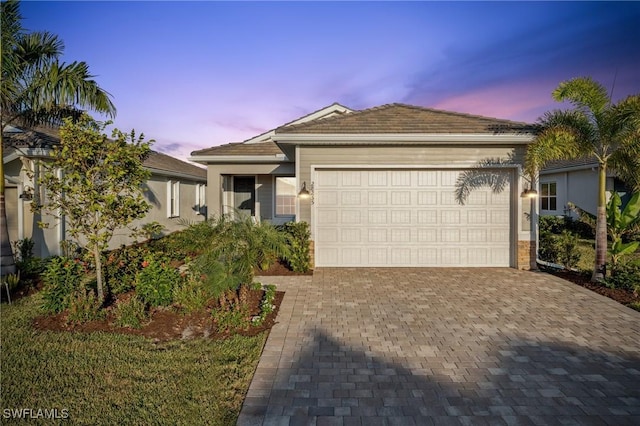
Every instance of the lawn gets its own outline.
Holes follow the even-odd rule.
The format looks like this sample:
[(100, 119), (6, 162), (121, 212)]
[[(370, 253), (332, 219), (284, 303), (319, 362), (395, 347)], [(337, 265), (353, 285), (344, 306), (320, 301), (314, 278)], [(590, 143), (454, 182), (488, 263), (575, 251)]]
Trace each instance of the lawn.
[[(209, 339), (179, 340), (160, 343), (138, 336), (104, 333), (68, 333), (37, 331), (31, 325), (33, 318), (39, 314), (40, 294), (35, 294), (10, 305), (2, 304), (0, 328), (1, 332), (1, 364), (2, 422), (6, 424), (6, 409), (31, 408), (35, 416), (38, 409), (47, 410), (56, 409), (60, 417), (66, 413), (73, 424), (197, 424), (230, 425), (235, 424), (265, 341), (266, 332), (252, 337), (236, 336), (220, 341)], [(51, 421), (41, 420), (50, 425)]]
[[(576, 268), (581, 271), (587, 271), (592, 272), (594, 267), (595, 259), (595, 240), (591, 239), (584, 239), (580, 238), (578, 245), (578, 250), (581, 256)], [(625, 260), (630, 261), (640, 261), (640, 249), (634, 253), (628, 256)], [(610, 261), (610, 257), (611, 256), (607, 255), (607, 261)]]
[(578, 245), (578, 250), (580, 253), (580, 259), (578, 263), (576, 268), (581, 271), (588, 271), (592, 272), (594, 267), (595, 259), (595, 240), (585, 239), (580, 238)]

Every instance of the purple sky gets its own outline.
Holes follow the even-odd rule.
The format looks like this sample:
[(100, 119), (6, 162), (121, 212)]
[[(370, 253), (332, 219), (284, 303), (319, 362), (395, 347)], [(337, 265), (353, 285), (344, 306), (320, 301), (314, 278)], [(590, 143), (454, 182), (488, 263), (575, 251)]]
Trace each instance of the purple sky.
[(112, 94), (118, 111), (115, 126), (126, 132), (133, 128), (156, 141), (154, 149), (185, 159), (191, 151), (251, 137), (335, 102), (357, 109), (397, 102), (523, 121), (534, 121), (546, 110), (562, 107), (551, 99), (551, 92), (560, 81), (579, 76), (591, 76), (611, 89), (615, 78), (614, 100), (640, 91), (640, 3), (630, 2), (404, 2), (124, 2), (22, 2), (23, 25), (30, 30), (47, 30), (60, 36), (66, 45), (64, 61), (85, 60), (101, 86)]

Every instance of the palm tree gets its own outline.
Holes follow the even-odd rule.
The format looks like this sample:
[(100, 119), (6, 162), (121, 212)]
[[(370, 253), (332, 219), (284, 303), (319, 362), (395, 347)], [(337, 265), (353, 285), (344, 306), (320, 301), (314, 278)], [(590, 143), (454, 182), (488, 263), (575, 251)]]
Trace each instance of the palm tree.
[[(57, 36), (47, 32), (27, 32), (22, 26), (18, 0), (9, 0), (0, 4), (1, 26), (1, 54), (0, 65), (1, 71), (0, 92), (1, 96), (0, 125), (0, 158), (4, 158), (4, 142), (2, 134), (6, 124), (17, 124), (28, 127), (40, 124), (51, 125), (60, 123), (63, 117), (78, 116), (82, 107), (115, 117), (115, 108), (110, 99), (110, 95), (98, 86), (90, 74), (86, 62), (61, 63), (58, 59), (64, 50), (64, 44)], [(15, 271), (13, 256), (9, 240), (5, 206), (4, 162), (0, 160), (0, 170), (2, 174), (0, 181), (0, 273), (4, 275)]]
[(594, 157), (598, 162), (598, 199), (596, 217), (596, 255), (592, 281), (601, 281), (605, 276), (607, 246), (606, 197), (606, 176), (608, 168), (613, 168), (632, 185), (638, 182), (638, 159), (640, 155), (640, 95), (632, 95), (616, 104), (612, 103), (606, 89), (600, 84), (590, 78), (583, 77), (561, 82), (551, 95), (557, 102), (568, 101), (575, 107), (569, 110), (556, 110), (545, 113), (538, 121), (536, 138), (528, 148), (525, 163), (526, 170), (533, 176), (549, 161)]

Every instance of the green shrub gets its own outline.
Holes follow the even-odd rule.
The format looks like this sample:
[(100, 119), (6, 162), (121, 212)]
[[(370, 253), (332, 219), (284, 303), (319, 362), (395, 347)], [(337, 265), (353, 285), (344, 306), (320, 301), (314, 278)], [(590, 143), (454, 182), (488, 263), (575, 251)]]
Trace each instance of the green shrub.
[(206, 305), (209, 298), (208, 294), (203, 283), (199, 278), (201, 278), (192, 273), (188, 273), (174, 288), (173, 293), (173, 299), (174, 303), (180, 306), (185, 312), (193, 312), (203, 309)]
[(83, 258), (92, 257), (92, 255), (88, 253), (86, 249), (84, 249), (76, 242), (72, 240), (64, 240), (60, 242), (61, 253), (63, 257), (72, 258)]
[(574, 268), (578, 263), (580, 259), (580, 252), (578, 249), (578, 236), (566, 230), (564, 230), (556, 239), (558, 250), (558, 262), (568, 269)]
[(146, 223), (140, 228), (139, 235), (149, 240), (156, 240), (162, 237), (165, 227), (157, 221)]
[(46, 312), (55, 313), (60, 312), (69, 307), (70, 297), (74, 290), (80, 289), (80, 283), (83, 272), (83, 268), (79, 261), (61, 257), (51, 258), (43, 274), (44, 285), (43, 290), (43, 303), (42, 307)]
[(38, 258), (34, 257), (33, 250), (35, 243), (31, 238), (24, 238), (13, 243), (16, 260), (15, 264), (23, 277), (33, 276), (41, 273), (44, 269), (42, 260)]
[(141, 328), (147, 318), (147, 314), (145, 304), (140, 298), (134, 296), (126, 300), (117, 302), (114, 311), (114, 322), (116, 326), (131, 328)]
[(21, 282), (20, 275), (20, 271), (16, 272), (18, 273), (12, 274), (8, 274), (1, 279), (0, 284), (1, 284), (0, 291), (1, 297), (6, 294), (8, 300), (10, 301), (10, 294), (15, 290), (16, 290)]
[(250, 217), (242, 217), (238, 219), (232, 219), (227, 216), (222, 216), (213, 222), (215, 237), (212, 241), (210, 247), (204, 254), (208, 261), (218, 261), (225, 267), (227, 276), (233, 276), (238, 277), (241, 283), (249, 283), (253, 281), (254, 268), (266, 269), (278, 259), (288, 257), (289, 249), (285, 235), (277, 230), (274, 226), (267, 222), (255, 223)]
[(290, 248), (290, 252), (286, 259), (289, 266), (294, 272), (300, 272), (305, 273), (309, 271), (311, 267), (310, 250), (310, 228), (308, 223), (304, 222), (289, 222), (282, 226), (282, 228), (286, 236)]
[(212, 220), (204, 220), (206, 221), (192, 222), (183, 221), (181, 224), (187, 227), (186, 229), (172, 233), (164, 237), (151, 242), (150, 247), (154, 252), (164, 253), (174, 260), (180, 260), (186, 257), (195, 257), (201, 254), (211, 246), (212, 241), (216, 234), (215, 229), (215, 222)]
[(142, 264), (142, 269), (136, 275), (136, 292), (141, 299), (152, 306), (168, 306), (172, 301), (172, 297), (173, 287), (180, 281), (180, 276), (177, 270), (169, 265), (168, 259), (150, 255), (145, 258)]
[(548, 230), (541, 230), (539, 236), (539, 242), (538, 257), (542, 260), (547, 262), (556, 263), (558, 262), (559, 253), (559, 249), (556, 241), (556, 237)]
[(605, 279), (605, 284), (611, 288), (618, 288), (636, 292), (636, 293), (640, 292), (640, 262), (636, 261), (636, 262), (619, 263), (615, 268), (611, 268), (611, 275)]
[(202, 256), (197, 259), (190, 265), (188, 273), (194, 277), (202, 283), (207, 299), (217, 299), (225, 291), (237, 289), (242, 283), (246, 283), (247, 276), (241, 273), (236, 273), (233, 266), (225, 265), (216, 258), (214, 254), (210, 252)]
[(105, 272), (105, 278), (109, 292), (113, 295), (123, 294), (134, 288), (136, 275), (142, 267), (142, 263), (149, 254), (149, 249), (143, 245), (133, 245), (131, 246), (123, 246), (106, 254), (103, 264), (103, 268)]
[(212, 314), (213, 320), (214, 320), (217, 332), (223, 333), (239, 329), (245, 329), (249, 326), (248, 313), (247, 309), (240, 309), (236, 310), (233, 309), (229, 310), (214, 310)]
[(246, 301), (241, 301), (236, 290), (228, 290), (220, 295), (219, 300), (219, 307), (211, 312), (217, 331), (221, 333), (232, 331), (238, 329), (244, 329), (248, 328), (250, 324), (249, 311)]
[(539, 216), (539, 229), (540, 233), (549, 232), (553, 234), (560, 234), (566, 227), (566, 222), (565, 217), (561, 216)]
[(74, 291), (69, 298), (69, 305), (68, 322), (73, 323), (83, 323), (104, 318), (105, 312), (102, 308), (102, 303), (97, 297), (94, 291), (81, 288)]
[(582, 214), (578, 220), (574, 220), (571, 216), (543, 216), (539, 217), (539, 229), (540, 233), (549, 232), (556, 235), (560, 235), (564, 231), (569, 231), (574, 234), (576, 234), (580, 237), (586, 239), (593, 239), (595, 235), (594, 227), (590, 222), (583, 220), (584, 214)]

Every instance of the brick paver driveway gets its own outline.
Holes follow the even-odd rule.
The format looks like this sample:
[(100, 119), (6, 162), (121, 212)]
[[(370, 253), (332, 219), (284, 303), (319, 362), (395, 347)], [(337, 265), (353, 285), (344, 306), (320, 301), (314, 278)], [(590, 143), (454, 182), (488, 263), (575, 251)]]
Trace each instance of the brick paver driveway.
[(506, 269), (318, 269), (312, 277), (265, 277), (262, 281), (275, 283), (286, 292), (277, 323), (270, 335), (241, 412), (238, 424), (291, 425), (303, 424), (352, 425), (537, 424), (640, 425), (640, 313), (547, 274)]

